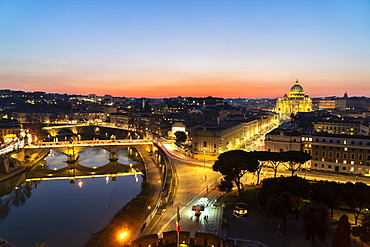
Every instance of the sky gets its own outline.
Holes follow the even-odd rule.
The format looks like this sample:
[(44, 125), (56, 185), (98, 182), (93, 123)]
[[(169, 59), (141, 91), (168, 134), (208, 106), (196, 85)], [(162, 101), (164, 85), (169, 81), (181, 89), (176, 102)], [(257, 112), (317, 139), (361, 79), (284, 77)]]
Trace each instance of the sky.
[(110, 95), (114, 96), (159, 98), (181, 96), (238, 98), (281, 97), (286, 94), (298, 79), (305, 92), (311, 97), (342, 96), (346, 92), (351, 96), (370, 96), (370, 0), (312, 0), (308, 1), (286, 0), (124, 0), (65, 0), (61, 1), (39, 0), (0, 0), (0, 89), (31, 91), (43, 91), (53, 93)]

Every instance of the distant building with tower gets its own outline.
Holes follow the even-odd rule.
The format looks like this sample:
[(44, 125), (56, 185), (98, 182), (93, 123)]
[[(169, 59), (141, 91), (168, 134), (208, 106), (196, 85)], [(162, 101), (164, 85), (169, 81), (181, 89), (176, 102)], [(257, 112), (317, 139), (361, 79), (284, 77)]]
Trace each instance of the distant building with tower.
[(300, 112), (311, 112), (313, 107), (312, 103), (312, 99), (306, 94), (305, 93), (302, 87), (299, 83), (298, 78), (293, 86), (292, 86), (288, 95), (285, 94), (282, 98), (278, 98), (276, 104), (276, 109), (275, 111), (281, 115), (281, 119), (286, 119), (290, 118), (291, 115)]

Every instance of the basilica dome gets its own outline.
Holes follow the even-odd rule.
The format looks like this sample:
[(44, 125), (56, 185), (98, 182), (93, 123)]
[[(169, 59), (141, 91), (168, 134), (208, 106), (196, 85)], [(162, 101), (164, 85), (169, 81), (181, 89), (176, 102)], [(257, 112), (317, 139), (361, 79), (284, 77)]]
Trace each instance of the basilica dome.
[(289, 93), (289, 97), (292, 98), (300, 98), (305, 96), (304, 90), (303, 90), (302, 86), (299, 85), (299, 81), (298, 80), (294, 83), (296, 84), (292, 86)]

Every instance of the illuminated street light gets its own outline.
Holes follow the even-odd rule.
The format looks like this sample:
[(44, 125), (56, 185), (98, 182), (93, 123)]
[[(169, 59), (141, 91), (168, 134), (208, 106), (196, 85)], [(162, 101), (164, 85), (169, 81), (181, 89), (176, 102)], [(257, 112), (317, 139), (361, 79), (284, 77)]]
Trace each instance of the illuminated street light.
[(125, 246), (125, 243), (128, 239), (128, 231), (126, 230), (122, 230), (124, 231), (119, 232), (118, 236), (118, 240), (123, 243), (123, 246)]
[(122, 232), (119, 234), (119, 238), (122, 240), (124, 240), (128, 234), (127, 232)]

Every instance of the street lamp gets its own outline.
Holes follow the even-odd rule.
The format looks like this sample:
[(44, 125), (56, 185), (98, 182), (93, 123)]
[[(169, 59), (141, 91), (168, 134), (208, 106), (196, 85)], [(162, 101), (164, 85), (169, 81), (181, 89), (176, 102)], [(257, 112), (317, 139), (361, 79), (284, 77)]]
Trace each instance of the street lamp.
[(106, 141), (107, 139), (107, 137), (108, 133), (105, 133), (106, 137)]
[(127, 241), (128, 236), (128, 232), (125, 230), (124, 230), (120, 232), (119, 231), (118, 240), (123, 243), (123, 246), (125, 246), (125, 241)]

